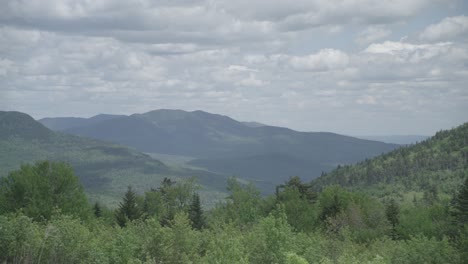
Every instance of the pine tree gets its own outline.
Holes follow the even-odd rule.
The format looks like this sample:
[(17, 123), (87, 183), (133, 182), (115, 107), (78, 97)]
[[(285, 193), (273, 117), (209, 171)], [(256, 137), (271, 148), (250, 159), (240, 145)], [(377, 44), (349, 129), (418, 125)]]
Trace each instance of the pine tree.
[(96, 202), (93, 207), (94, 215), (98, 218), (102, 216), (102, 212), (101, 207), (98, 202)]
[(388, 220), (392, 226), (392, 232), (391, 234), (394, 239), (396, 239), (397, 235), (396, 234), (396, 227), (399, 223), (399, 215), (400, 209), (398, 203), (392, 198), (386, 208), (385, 212)]
[(137, 219), (141, 217), (142, 213), (140, 208), (138, 206), (136, 193), (132, 190), (131, 186), (129, 186), (127, 192), (126, 192), (122, 202), (120, 204), (116, 214), (116, 220), (118, 224), (122, 227), (126, 226), (127, 221), (132, 221)]
[(468, 179), (467, 177), (463, 185), (453, 200), (453, 216), (454, 216), (457, 223), (461, 226), (468, 224)]
[(192, 223), (192, 227), (195, 229), (200, 230), (204, 227), (205, 223), (205, 221), (202, 208), (201, 207), (200, 198), (198, 194), (199, 193), (194, 193), (192, 200), (192, 202), (189, 209), (189, 217)]

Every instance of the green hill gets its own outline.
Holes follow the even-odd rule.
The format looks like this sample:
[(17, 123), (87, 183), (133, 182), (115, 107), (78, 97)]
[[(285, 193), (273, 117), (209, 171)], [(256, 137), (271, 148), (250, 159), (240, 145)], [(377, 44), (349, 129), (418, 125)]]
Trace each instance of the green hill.
[[(365, 160), (354, 165), (341, 166), (313, 181), (315, 188), (320, 189), (326, 186), (335, 184), (354, 189), (374, 190), (381, 189), (397, 190), (405, 192), (434, 190), (446, 194), (452, 194), (468, 174), (468, 122), (456, 128), (439, 132), (432, 137), (420, 143), (398, 149), (374, 158)], [(384, 191), (379, 195), (385, 195)]]
[(128, 185), (132, 185), (139, 192), (158, 186), (164, 177), (178, 179), (196, 176), (204, 187), (204, 195), (217, 196), (219, 190), (224, 191), (226, 179), (219, 175), (205, 171), (168, 166), (150, 156), (124, 146), (92, 139), (52, 131), (47, 128), (26, 114), (17, 112), (6, 112), (0, 111), (0, 176), (5, 176), (9, 171), (19, 168), (21, 164), (42, 160), (64, 161), (70, 164), (75, 170), (86, 190), (93, 199), (98, 199), (108, 204), (112, 204), (119, 199)]

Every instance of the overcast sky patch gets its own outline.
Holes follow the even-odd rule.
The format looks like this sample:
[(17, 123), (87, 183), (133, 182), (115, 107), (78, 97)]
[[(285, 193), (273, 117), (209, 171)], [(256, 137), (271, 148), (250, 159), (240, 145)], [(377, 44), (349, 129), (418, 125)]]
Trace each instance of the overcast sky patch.
[(165, 108), (205, 111), (227, 115), (243, 121), (254, 121), (306, 131), (327, 131), (355, 135), (414, 134), (430, 135), (441, 129), (447, 129), (468, 121), (468, 9), (465, 1), (415, 0), (381, 1), (363, 0), (330, 1), (306, 0), (273, 2), (264, 0), (215, 1), (83, 0), (5, 0), (0, 11), (0, 109), (23, 111), (37, 118), (49, 116), (92, 116), (100, 113), (127, 114)]

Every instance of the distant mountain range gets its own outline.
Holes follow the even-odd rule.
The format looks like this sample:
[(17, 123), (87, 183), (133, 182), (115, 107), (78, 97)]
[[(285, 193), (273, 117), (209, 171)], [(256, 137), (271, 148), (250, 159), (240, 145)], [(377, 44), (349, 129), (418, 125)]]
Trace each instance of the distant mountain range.
[[(115, 203), (121, 196), (128, 185), (132, 185), (135, 189), (141, 192), (158, 186), (165, 176), (175, 180), (195, 176), (203, 187), (204, 196), (221, 198), (221, 191), (225, 189), (226, 177), (221, 175), (202, 170), (168, 166), (146, 154), (137, 151), (133, 149), (112, 143), (52, 131), (26, 114), (18, 112), (6, 112), (0, 111), (0, 176), (5, 176), (10, 171), (19, 168), (21, 164), (44, 160), (64, 161), (71, 165), (92, 198), (107, 204)], [(108, 117), (103, 115), (90, 120), (92, 122), (98, 120), (105, 121)], [(74, 123), (79, 123), (81, 119), (73, 119)], [(61, 121), (70, 121), (62, 119)]]
[(387, 152), (400, 146), (394, 144), (390, 144), (324, 132), (300, 132), (285, 128), (270, 126), (254, 122), (240, 122), (225, 116), (199, 111), (188, 112), (180, 110), (169, 110), (163, 109), (140, 114), (126, 116), (112, 115), (100, 115), (90, 118), (46, 118), (38, 121), (51, 129), (73, 134), (126, 145), (143, 152), (176, 155), (193, 158), (185, 165), (197, 167), (228, 176), (235, 176), (255, 182), (263, 190), (273, 191), (276, 185), (283, 182), (291, 176), (299, 176), (308, 181), (321, 175), (322, 171), (329, 171), (339, 164), (349, 164)]
[(421, 142), (430, 137), (431, 136), (417, 135), (389, 135), (375, 136), (371, 136), (367, 135), (369, 136), (355, 136), (358, 138), (377, 141), (388, 143), (404, 145), (414, 144), (420, 142)]
[(453, 129), (438, 132), (433, 136), (419, 143), (398, 149), (371, 159), (364, 160), (354, 165), (341, 166), (313, 181), (315, 188), (320, 189), (330, 185), (339, 185), (352, 189), (371, 190), (378, 195), (385, 195), (411, 191), (416, 192), (430, 191), (434, 194), (441, 193), (452, 196), (468, 175), (468, 122)]

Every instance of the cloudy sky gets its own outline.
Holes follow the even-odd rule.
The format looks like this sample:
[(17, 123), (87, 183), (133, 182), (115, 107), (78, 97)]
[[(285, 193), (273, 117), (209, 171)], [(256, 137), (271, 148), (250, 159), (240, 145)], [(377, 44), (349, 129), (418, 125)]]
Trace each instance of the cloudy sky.
[(186, 0), (0, 0), (0, 110), (15, 110), (25, 112), (36, 118), (51, 116), (90, 116), (100, 113), (130, 114), (162, 108), (206, 111), (227, 115), (239, 120), (256, 121), (306, 131), (327, 131), (355, 135), (414, 134), (429, 135), (440, 129), (450, 128), (468, 121), (468, 2), (461, 0), (276, 0)]

